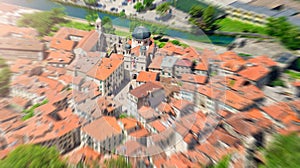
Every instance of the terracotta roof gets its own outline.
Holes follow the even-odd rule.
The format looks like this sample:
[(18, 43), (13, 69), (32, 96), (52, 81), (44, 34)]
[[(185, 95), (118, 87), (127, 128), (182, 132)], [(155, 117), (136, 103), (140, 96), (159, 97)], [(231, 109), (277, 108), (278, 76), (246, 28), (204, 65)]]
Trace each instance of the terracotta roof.
[[(0, 36), (3, 37), (14, 37), (15, 35), (19, 36), (20, 34), (21, 38), (27, 38), (32, 39), (38, 36), (38, 32), (33, 28), (25, 27), (20, 27), (4, 24), (0, 24)], [(3, 7), (2, 5), (0, 6)], [(2, 9), (4, 8), (0, 8)]]
[(37, 40), (31, 39), (24, 39), (8, 37), (1, 37), (0, 40), (0, 48), (6, 50), (18, 50), (31, 51), (35, 51), (39, 52), (44, 50), (44, 44)]
[(260, 65), (255, 66), (245, 67), (247, 68), (243, 70), (238, 73), (240, 75), (245, 78), (253, 81), (257, 81), (266, 76), (267, 76), (270, 71), (270, 70)]
[(147, 96), (149, 92), (152, 92), (163, 88), (160, 83), (156, 82), (148, 82), (130, 91), (129, 93), (138, 98), (141, 98)]
[(120, 121), (123, 125), (126, 130), (128, 130), (136, 127), (138, 124), (137, 120), (133, 118), (124, 118), (117, 120)]
[(93, 30), (91, 31), (81, 39), (76, 47), (76, 48), (80, 48), (84, 50), (85, 51), (90, 51), (97, 43), (99, 39), (99, 35), (97, 31)]
[(253, 58), (249, 59), (246, 61), (251, 63), (258, 64), (259, 64), (264, 66), (268, 68), (270, 68), (278, 65), (277, 64), (275, 61), (274, 61), (269, 57), (265, 55), (261, 56), (260, 56)]
[(200, 55), (196, 49), (192, 47), (188, 47), (184, 49), (185, 53), (182, 57), (182, 58), (189, 59), (191, 61), (196, 61), (194, 60), (198, 61), (200, 59)]
[(183, 48), (179, 46), (177, 46), (170, 42), (167, 42), (163, 48), (161, 49), (166, 50), (170, 52), (168, 55), (178, 54), (179, 55), (183, 55), (185, 52)]
[(201, 62), (200, 62), (195, 66), (195, 70), (208, 71), (208, 67), (205, 63)]
[(100, 118), (96, 120), (95, 120), (82, 128), (82, 131), (86, 133), (90, 136), (94, 138), (98, 141), (102, 141), (106, 139), (108, 137), (114, 136), (120, 134), (121, 134), (121, 129), (116, 120), (115, 117), (104, 116)]
[(123, 62), (123, 60), (108, 58), (102, 58), (99, 62), (99, 63), (94, 66), (87, 74), (89, 76), (96, 78), (96, 79), (104, 81), (105, 80), (110, 76), (119, 68), (120, 68)]
[(191, 67), (193, 63), (191, 63), (193, 62), (188, 59), (178, 59), (175, 64), (175, 66), (182, 66), (187, 67)]
[(158, 74), (157, 72), (152, 72), (143, 71), (139, 72), (139, 73), (136, 80), (138, 82), (145, 82), (156, 81)]
[(161, 69), (161, 66), (164, 56), (155, 56), (148, 68), (151, 69)]
[(254, 104), (254, 102), (253, 101), (248, 99), (248, 98), (243, 97), (236, 93), (232, 91), (226, 90), (225, 95), (225, 101), (226, 105), (230, 106), (238, 110), (242, 110)]
[(143, 106), (138, 110), (138, 114), (142, 117), (147, 120), (148, 119), (150, 119), (154, 117), (158, 117), (160, 115), (152, 108), (147, 106)]
[(48, 63), (63, 64), (70, 64), (73, 59), (74, 59), (74, 55), (72, 53), (63, 51), (51, 51), (46, 59), (46, 60)]
[(154, 121), (149, 123), (149, 125), (155, 129), (158, 133), (162, 132), (167, 129), (161, 122), (160, 120), (156, 120)]
[(136, 131), (129, 134), (129, 136), (140, 138), (138, 137), (145, 137), (149, 135), (149, 131), (148, 133), (147, 129), (143, 128), (141, 129)]
[(50, 43), (50, 46), (48, 47), (59, 50), (72, 51), (75, 45), (75, 42), (71, 40), (67, 40), (59, 38), (53, 38)]
[(207, 76), (198, 75), (192, 74), (182, 74), (181, 79), (183, 82), (187, 82), (197, 84), (205, 84), (207, 80)]
[(68, 39), (70, 39), (70, 36), (84, 37), (90, 34), (89, 33), (88, 31), (85, 31), (73, 28), (72, 28), (63, 27), (59, 29), (57, 33), (53, 36), (53, 38)]

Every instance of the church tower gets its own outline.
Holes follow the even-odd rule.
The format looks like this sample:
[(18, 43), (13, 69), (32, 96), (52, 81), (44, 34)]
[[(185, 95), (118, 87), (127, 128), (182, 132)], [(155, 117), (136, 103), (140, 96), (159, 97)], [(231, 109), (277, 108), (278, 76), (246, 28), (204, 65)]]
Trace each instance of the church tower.
[(98, 33), (102, 32), (102, 22), (100, 18), (99, 19), (99, 15), (95, 23), (95, 29)]

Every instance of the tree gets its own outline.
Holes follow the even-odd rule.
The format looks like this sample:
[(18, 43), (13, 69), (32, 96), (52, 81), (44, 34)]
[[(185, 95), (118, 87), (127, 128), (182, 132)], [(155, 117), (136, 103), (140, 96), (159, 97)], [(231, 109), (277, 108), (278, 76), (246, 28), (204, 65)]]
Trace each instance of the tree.
[(106, 161), (105, 165), (109, 168), (130, 168), (132, 167), (130, 163), (127, 163), (127, 162), (123, 156), (119, 156), (118, 158), (114, 159), (106, 160)]
[(96, 5), (97, 1), (98, 0), (84, 0), (84, 2), (88, 5)]
[(125, 11), (121, 11), (119, 14), (119, 16), (123, 18), (127, 16), (126, 15)]
[(189, 12), (189, 13), (192, 18), (200, 18), (202, 16), (203, 10), (202, 6), (198, 5), (196, 5), (192, 6), (192, 7)]
[(24, 14), (21, 19), (17, 21), (18, 26), (29, 27), (35, 28), (39, 33), (41, 37), (49, 33), (54, 26), (58, 23), (65, 21), (64, 17), (66, 15), (64, 11), (64, 8), (54, 8), (50, 11), (39, 12), (28, 14)]
[(216, 12), (215, 7), (211, 6), (209, 6), (203, 10), (201, 6), (197, 5), (195, 6), (193, 6), (189, 12), (189, 13), (191, 16), (191, 18), (189, 20), (190, 22), (199, 28), (205, 31), (215, 30), (215, 23), (216, 19), (215, 18)]
[(135, 5), (134, 6), (134, 10), (135, 8), (137, 12), (142, 12), (140, 11), (144, 10), (145, 7), (144, 6), (141, 2), (139, 2)]
[(102, 22), (102, 26), (104, 30), (105, 33), (111, 34), (115, 34), (115, 28), (113, 26), (111, 18), (107, 16), (105, 16), (104, 18), (103, 16)]
[(88, 9), (87, 12), (87, 13), (85, 17), (89, 24), (94, 23), (98, 17), (99, 17), (97, 12), (93, 10)]
[(156, 13), (160, 15), (160, 16), (164, 16), (170, 9), (170, 3), (168, 2), (164, 2), (166, 3), (163, 3), (158, 6), (157, 5), (156, 12)]
[(38, 145), (28, 144), (26, 145), (21, 145), (19, 146), (14, 150), (10, 153), (8, 155), (4, 160), (0, 160), (0, 162), (1, 168), (9, 168), (13, 167), (24, 168), (33, 168), (35, 167), (44, 168), (48, 167), (63, 168), (67, 167), (67, 165), (64, 161), (60, 160), (60, 156), (58, 151), (53, 147), (49, 148)]
[(145, 7), (150, 7), (154, 1), (155, 0), (143, 0), (143, 5), (144, 3)]
[(265, 161), (265, 165), (261, 165), (258, 167), (263, 168), (272, 168), (277, 167), (292, 168), (299, 167), (300, 163), (300, 152), (299, 154), (300, 148), (300, 138), (295, 132), (294, 134), (284, 135), (276, 135), (274, 141), (267, 147), (268, 148), (263, 150), (266, 162)]
[(300, 48), (300, 29), (297, 27), (288, 22), (286, 18), (284, 17), (280, 17), (278, 18), (268, 18), (268, 21), (266, 25), (266, 31), (268, 35), (278, 38), (287, 48), (295, 50)]
[(8, 95), (9, 91), (9, 86), (11, 73), (9, 67), (6, 63), (4, 59), (2, 58), (0, 58), (0, 96), (3, 97)]

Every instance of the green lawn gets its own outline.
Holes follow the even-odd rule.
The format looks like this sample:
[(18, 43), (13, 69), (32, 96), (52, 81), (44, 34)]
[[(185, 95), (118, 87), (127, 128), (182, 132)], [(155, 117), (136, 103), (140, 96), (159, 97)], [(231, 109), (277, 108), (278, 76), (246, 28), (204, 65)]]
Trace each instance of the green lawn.
[(174, 2), (170, 3), (178, 9), (188, 13), (192, 6), (197, 5), (199, 5), (204, 8), (208, 7), (208, 5), (197, 0), (174, 0), (172, 1)]
[(83, 23), (74, 21), (70, 21), (65, 23), (61, 23), (58, 25), (65, 27), (75, 28), (78, 29), (88, 31), (95, 29), (93, 28), (95, 27), (86, 23)]
[(300, 72), (293, 71), (289, 70), (286, 70), (284, 73), (288, 74), (291, 78), (296, 79), (300, 79)]
[(218, 30), (228, 32), (250, 32), (262, 34), (266, 34), (265, 29), (264, 27), (248, 23), (240, 22), (242, 21), (234, 20), (229, 18), (226, 18), (216, 21), (217, 25), (221, 28)]
[(131, 36), (131, 33), (129, 32), (117, 30), (115, 31), (116, 35), (121, 36)]

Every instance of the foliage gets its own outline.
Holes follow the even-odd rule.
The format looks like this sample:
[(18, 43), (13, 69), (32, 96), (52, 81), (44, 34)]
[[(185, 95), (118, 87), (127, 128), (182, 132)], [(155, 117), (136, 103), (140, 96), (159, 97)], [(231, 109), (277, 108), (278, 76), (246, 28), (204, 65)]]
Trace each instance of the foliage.
[(25, 114), (22, 119), (25, 120), (26, 120), (34, 116), (34, 110), (40, 106), (44, 105), (44, 104), (48, 103), (48, 100), (46, 99), (44, 100), (40, 103), (35, 104), (28, 109), (24, 110), (23, 113), (25, 113)]
[(230, 161), (231, 157), (232, 156), (228, 155), (224, 157), (223, 157), (221, 161), (220, 161), (215, 165), (210, 168), (228, 168), (229, 166)]
[(291, 168), (299, 167), (300, 163), (300, 152), (299, 154), (300, 148), (300, 138), (295, 132), (294, 134), (284, 135), (276, 135), (274, 141), (267, 147), (268, 148), (263, 150), (266, 162), (265, 165), (258, 166), (264, 168), (274, 168), (278, 167)]
[(220, 19), (216, 21), (217, 26), (220, 31), (231, 32), (248, 32), (253, 33), (266, 34), (265, 28), (262, 26), (255, 25), (250, 23), (245, 23), (241, 21), (235, 20), (228, 18), (223, 18), (225, 19)]
[(59, 26), (74, 28), (82, 30), (89, 31), (93, 29), (95, 27), (89, 24), (79, 22), (73, 21), (68, 21), (66, 22), (58, 24), (61, 25)]
[(105, 165), (109, 168), (130, 168), (132, 167), (130, 163), (127, 163), (126, 159), (122, 156), (119, 156), (119, 157), (115, 159), (105, 160)]
[(2, 58), (0, 56), (0, 97), (3, 97), (8, 95), (9, 90), (9, 86), (11, 74), (9, 67), (6, 63), (6, 61)]
[(200, 7), (195, 7), (191, 9), (189, 13), (191, 14), (190, 22), (195, 25), (199, 28), (205, 31), (209, 31), (215, 29), (216, 27), (216, 11), (215, 7), (214, 7), (210, 5), (202, 11), (198, 11), (200, 10)]
[(119, 16), (124, 18), (125, 16), (126, 18), (126, 14), (125, 11), (121, 11), (119, 14)]
[(244, 57), (248, 57), (253, 56), (251, 54), (239, 53), (238, 54), (239, 56)]
[(105, 33), (111, 34), (115, 34), (115, 28), (113, 26), (111, 18), (107, 16), (106, 16), (104, 17), (103, 17), (102, 21), (102, 25)]
[(165, 15), (167, 11), (168, 12), (170, 9), (170, 3), (166, 2), (163, 3), (158, 6), (157, 5), (156, 12), (156, 13), (160, 15), (161, 16)]
[(266, 30), (268, 35), (278, 38), (286, 47), (293, 50), (300, 49), (300, 29), (296, 26), (295, 26), (288, 22), (286, 18), (284, 17), (281, 17), (277, 18), (268, 18), (268, 22), (266, 25)]
[(143, 0), (143, 5), (144, 3), (145, 7), (150, 7), (154, 1), (155, 0)]
[(84, 0), (85, 3), (89, 5), (96, 5), (97, 1), (98, 0)]
[(94, 23), (98, 17), (99, 17), (97, 12), (93, 10), (89, 9), (88, 8), (87, 13), (85, 17), (89, 24)]
[(277, 79), (273, 81), (270, 83), (270, 86), (275, 87), (276, 86), (280, 86), (285, 87), (285, 85), (284, 81), (280, 79)]
[(203, 9), (207, 7), (207, 6), (209, 6), (204, 3), (202, 2), (204, 1), (194, 0), (173, 0), (172, 5), (178, 9), (184, 12), (188, 13), (194, 5), (195, 6), (201, 6), (202, 8)]
[(119, 115), (119, 118), (127, 118), (128, 117), (127, 113), (123, 113)]
[(160, 43), (158, 45), (159, 48), (162, 48), (167, 44), (164, 42)]
[(291, 77), (291, 78), (296, 79), (300, 79), (300, 72), (298, 72), (290, 70), (287, 70), (283, 73), (285, 73)]
[(18, 26), (26, 27), (30, 27), (34, 28), (39, 32), (40, 36), (42, 36), (48, 34), (51, 30), (52, 27), (56, 25), (55, 24), (63, 22), (65, 17), (64, 8), (54, 8), (50, 11), (39, 12), (28, 14), (24, 14), (21, 19), (17, 21)]
[(19, 146), (14, 150), (10, 153), (8, 155), (4, 160), (0, 160), (0, 162), (1, 168), (10, 168), (14, 167), (23, 168), (44, 168), (48, 167), (63, 168), (67, 167), (67, 165), (64, 161), (60, 160), (60, 156), (58, 151), (53, 147), (50, 148), (44, 147), (37, 145), (28, 144), (26, 145), (21, 145)]
[(203, 12), (203, 7), (200, 5), (196, 5), (192, 6), (192, 7), (189, 12), (190, 16), (194, 18), (197, 18), (202, 16)]
[(171, 43), (175, 45), (180, 45), (180, 41), (176, 40), (172, 40)]
[(142, 12), (140, 11), (144, 10), (145, 7), (144, 6), (141, 2), (136, 3), (134, 6), (134, 10), (135, 8), (137, 12)]

